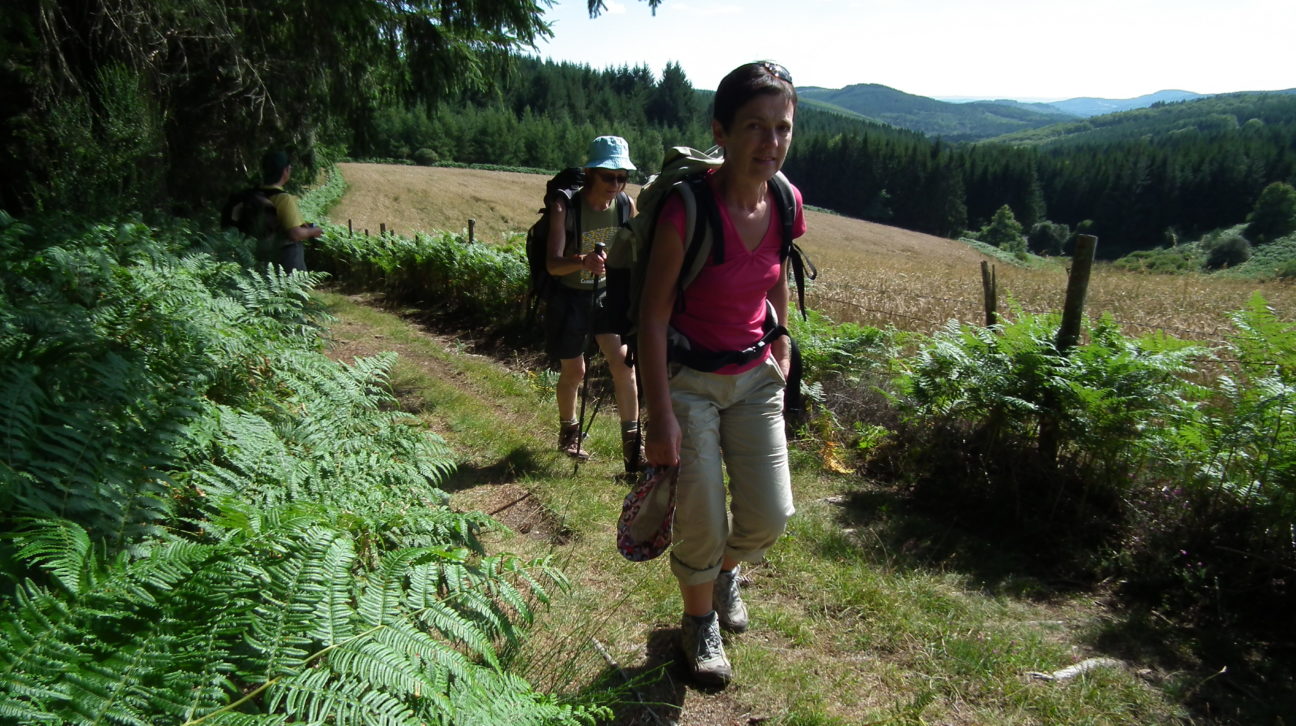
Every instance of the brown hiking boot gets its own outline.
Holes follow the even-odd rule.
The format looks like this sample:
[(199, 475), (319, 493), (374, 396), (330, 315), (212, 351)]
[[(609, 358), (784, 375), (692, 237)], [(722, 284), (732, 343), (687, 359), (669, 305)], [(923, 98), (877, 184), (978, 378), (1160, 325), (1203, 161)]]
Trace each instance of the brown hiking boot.
[(589, 459), (589, 453), (582, 447), (583, 437), (579, 423), (561, 424), (558, 449), (569, 456), (583, 460)]
[(622, 431), (622, 444), (624, 469), (627, 475), (632, 476), (640, 471), (646, 463), (644, 455), (643, 443), (639, 427), (631, 431)]

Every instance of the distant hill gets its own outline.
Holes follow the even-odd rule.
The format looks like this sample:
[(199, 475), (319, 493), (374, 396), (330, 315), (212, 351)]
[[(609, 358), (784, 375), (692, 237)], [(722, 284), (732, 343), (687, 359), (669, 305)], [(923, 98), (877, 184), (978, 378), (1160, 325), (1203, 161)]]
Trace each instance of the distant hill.
[(1201, 94), (1179, 90), (1163, 90), (1158, 92), (1129, 99), (1121, 99), (1117, 100), (1087, 97), (1075, 98), (1046, 104), (1072, 116), (1089, 117), (1149, 107), (1158, 103), (1171, 103), (1198, 99), (1205, 97)]
[(824, 107), (832, 107), (850, 114), (953, 141), (972, 141), (1055, 124), (1071, 115), (1054, 109), (1038, 110), (1026, 104), (987, 102), (951, 103), (906, 93), (880, 84), (856, 84), (840, 89), (827, 89), (819, 87), (801, 87), (797, 89), (799, 97)]
[(879, 84), (856, 84), (840, 89), (829, 89), (810, 86), (797, 88), (799, 96), (811, 105), (953, 141), (978, 141), (1005, 136), (1011, 140), (1040, 138), (1035, 131), (1058, 124), (1069, 124), (1068, 133), (1084, 127), (1085, 120), (1129, 111), (1214, 98), (1296, 93), (1296, 88), (1283, 91), (1205, 95), (1183, 90), (1163, 90), (1129, 99), (1075, 98), (1053, 102), (1024, 102), (1013, 100), (946, 101), (910, 94)]
[(1099, 145), (1146, 139), (1187, 140), (1190, 133), (1209, 134), (1238, 129), (1245, 125), (1257, 127), (1290, 128), (1296, 121), (1296, 88), (1283, 91), (1221, 94), (1209, 96), (1200, 96), (1180, 102), (1156, 102), (1149, 106), (1064, 122), (1044, 127), (1014, 132), (991, 140), (1016, 145), (1036, 145), (1054, 148), (1060, 145)]

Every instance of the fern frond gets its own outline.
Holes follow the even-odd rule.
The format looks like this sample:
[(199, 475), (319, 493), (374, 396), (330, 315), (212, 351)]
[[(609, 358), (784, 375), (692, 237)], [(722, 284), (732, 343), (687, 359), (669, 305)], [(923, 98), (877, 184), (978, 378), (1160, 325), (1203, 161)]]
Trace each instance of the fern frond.
[(452, 640), (464, 643), (476, 654), (483, 658), (489, 666), (499, 668), (498, 659), (491, 641), (478, 625), (444, 602), (434, 601), (426, 604), (417, 614), (418, 619), (428, 626), (434, 628)]
[(313, 722), (363, 726), (416, 726), (422, 721), (399, 699), (384, 691), (370, 688), (366, 681), (342, 676), (332, 671), (318, 669), (308, 671), (289, 679), (284, 679), (271, 688), (267, 699), (270, 707), (277, 710), (282, 709)]
[(335, 644), (351, 638), (355, 633), (355, 615), (352, 606), (352, 569), (356, 560), (354, 545), (349, 539), (339, 537), (330, 542), (320, 563), (320, 573), (324, 587), (324, 595), (318, 602), (313, 623), (309, 633), (311, 637), (326, 644)]
[(88, 658), (77, 641), (78, 630), (71, 611), (62, 599), (29, 582), (14, 593), (15, 611), (10, 618), (0, 622), (0, 677), (7, 691), (46, 704), (62, 702), (69, 698), (66, 688), (58, 682), (67, 669), (76, 667)]
[(157, 686), (159, 677), (172, 666), (171, 654), (174, 640), (161, 629), (154, 629), (145, 637), (132, 642), (128, 648), (116, 651), (101, 661), (85, 663), (82, 668), (67, 674), (64, 681), (70, 688), (72, 712), (89, 723), (117, 723), (147, 726), (151, 723), (148, 694)]
[(89, 585), (93, 585), (93, 576), (90, 570), (92, 549), (90, 539), (84, 528), (70, 521), (58, 519), (40, 520), (27, 519), (25, 528), (14, 535), (19, 546), (18, 557), (28, 559), (35, 564), (46, 569), (67, 592), (73, 595), (79, 594)]
[(313, 527), (300, 538), (293, 538), (282, 543), (288, 547), (283, 558), (262, 565), (268, 580), (264, 594), (265, 602), (256, 609), (259, 617), (254, 620), (247, 642), (258, 652), (258, 659), (262, 664), (257, 669), (265, 679), (294, 673), (303, 668), (310, 653), (311, 639), (306, 635), (311, 631), (314, 617), (321, 603), (327, 599), (332, 588), (327, 578), (336, 572), (322, 565), (336, 535), (319, 527)]
[(434, 632), (424, 627), (416, 618), (416, 613), (401, 619), (394, 619), (385, 627), (375, 630), (371, 637), (375, 640), (402, 654), (428, 678), (438, 679), (449, 678), (471, 678), (475, 670), (479, 668), (466, 654), (456, 649), (445, 640), (438, 638)]

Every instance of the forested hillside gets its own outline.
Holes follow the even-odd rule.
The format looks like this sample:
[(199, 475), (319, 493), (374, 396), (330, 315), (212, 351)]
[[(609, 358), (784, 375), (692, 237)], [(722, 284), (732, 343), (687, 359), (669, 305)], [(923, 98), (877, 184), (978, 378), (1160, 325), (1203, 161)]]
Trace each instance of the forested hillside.
[[(1266, 185), (1294, 180), (1296, 166), (1296, 97), (1261, 94), (1231, 96), (1123, 113), (1050, 128), (1091, 130), (1091, 134), (1070, 133), (1053, 144), (1026, 143), (1026, 137), (1006, 137), (1003, 143), (956, 144), (808, 103), (799, 108), (797, 136), (785, 168), (812, 204), (868, 220), (949, 237), (983, 228), (1005, 204), (1026, 233), (1044, 224), (1062, 241), (1033, 251), (1056, 254), (1069, 234), (1082, 230), (1100, 237), (1099, 255), (1109, 258), (1200, 237), (1210, 231), (1244, 223)], [(633, 159), (645, 175), (656, 171), (661, 147), (680, 144), (709, 146), (709, 93), (694, 90), (678, 66), (670, 65), (658, 80), (644, 67), (591, 68), (522, 58), (491, 94), (464, 93), (435, 107), (392, 105), (379, 110), (352, 152), (359, 156), (438, 162), (489, 163), (552, 169), (581, 162), (589, 137), (613, 132), (629, 139)]]
[[(0, 141), (11, 160), (2, 188), (5, 208), (16, 211), (75, 205), (92, 212), (167, 208), (184, 213), (206, 213), (232, 188), (245, 183), (259, 149), (284, 146), (296, 155), (299, 182), (320, 165), (341, 157), (403, 159), (422, 164), (458, 162), (554, 169), (581, 162), (589, 139), (608, 132), (626, 137), (642, 180), (655, 171), (665, 145), (709, 146), (708, 92), (696, 90), (678, 65), (669, 65), (658, 79), (644, 66), (581, 67), (508, 54), (511, 47), (545, 32), (539, 21), (492, 16), (485, 25), (461, 21), (453, 6), (431, 36), (397, 30), (412, 21), (395, 10), (340, 15), (322, 40), (298, 28), (309, 20), (285, 15), (281, 22), (245, 12), (210, 13), (199, 6), (161, 4), (114, 27), (50, 8), (43, 23), (28, 22), (20, 10), (5, 10), (14, 63), (0, 74), (0, 88), (9, 102)], [(1099, 236), (1098, 255), (1110, 258), (1184, 241), (1243, 224), (1268, 184), (1296, 181), (1296, 96), (1236, 94), (1094, 118), (986, 143), (960, 144), (804, 104), (798, 112), (797, 138), (785, 167), (810, 203), (867, 220), (949, 237), (979, 233), (1005, 205), (1036, 252), (1063, 253), (1068, 236), (1079, 230)], [(448, 28), (481, 53), (438, 52)], [(93, 52), (64, 51), (82, 37)], [(1031, 113), (998, 105), (997, 115)], [(308, 52), (283, 50), (301, 44)]]
[(1070, 114), (1039, 104), (1029, 106), (995, 102), (952, 103), (906, 93), (880, 84), (857, 84), (838, 89), (807, 87), (797, 88), (802, 98), (820, 101), (864, 117), (953, 142), (975, 141), (1027, 129), (1035, 129), (1073, 118)]

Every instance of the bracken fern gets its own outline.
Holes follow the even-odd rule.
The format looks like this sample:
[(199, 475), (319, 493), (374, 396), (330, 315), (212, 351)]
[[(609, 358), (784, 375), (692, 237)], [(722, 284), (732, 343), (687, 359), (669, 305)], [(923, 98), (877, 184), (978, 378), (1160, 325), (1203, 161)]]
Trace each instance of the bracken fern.
[(603, 710), (558, 702), (502, 670), (497, 648), (515, 643), (537, 605), (567, 582), (549, 563), (487, 554), (476, 536), (495, 523), (484, 515), (453, 513), (437, 485), (453, 465), (446, 445), (396, 408), (387, 387), (391, 354), (340, 365), (322, 356), (319, 312), (307, 293), (319, 276), (248, 270), (226, 260), (249, 259), (236, 236), (205, 237), (180, 225), (162, 232), (137, 223), (81, 225), (65, 220), (32, 227), (0, 214), (0, 251), (8, 263), (0, 275), (0, 503), (5, 531), (3, 616), (0, 620), (0, 718), (28, 723), (353, 723), (358, 724), (591, 723)]

